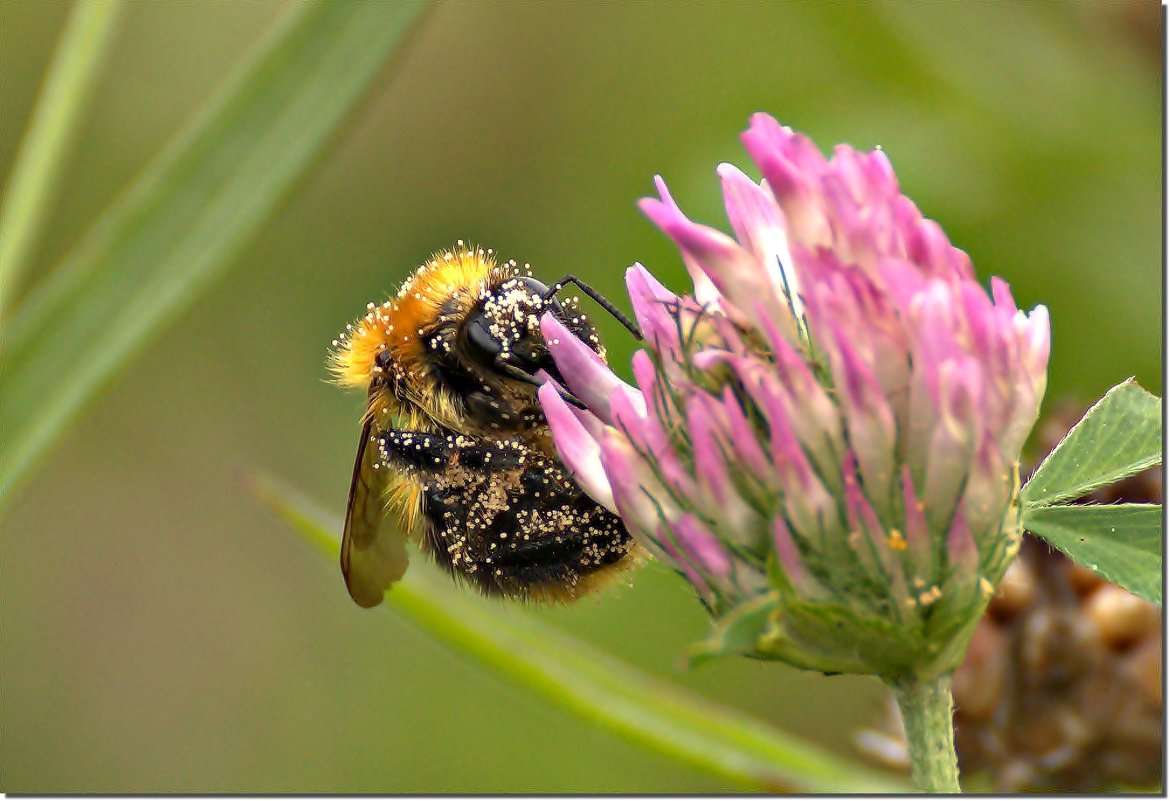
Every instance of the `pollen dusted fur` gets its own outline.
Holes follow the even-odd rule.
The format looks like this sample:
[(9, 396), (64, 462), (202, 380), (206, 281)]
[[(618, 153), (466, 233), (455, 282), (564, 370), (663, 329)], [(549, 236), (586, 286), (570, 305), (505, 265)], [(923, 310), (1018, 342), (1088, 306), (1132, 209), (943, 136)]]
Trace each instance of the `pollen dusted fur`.
[[(546, 287), (513, 261), (497, 264), (491, 251), (458, 243), (456, 248), (433, 255), (386, 302), (367, 304), (367, 312), (334, 340), (329, 364), (339, 384), (368, 390), (368, 402), (353, 477), (342, 548), (342, 566), (351, 595), (362, 607), (379, 604), (385, 589), (405, 573), (405, 536), (412, 538), (445, 569), (484, 592), (527, 600), (569, 601), (608, 584), (642, 557), (618, 518), (579, 489), (558, 460), (534, 389), (544, 378), (562, 379), (540, 336), (540, 317), (548, 310), (604, 358), (604, 351), (592, 326), (577, 309), (577, 300), (555, 301)], [(387, 512), (402, 531), (379, 531)]]
[[(371, 394), (370, 415), (393, 415), (406, 427), (416, 431), (438, 424), (454, 429), (460, 426), (459, 400), (443, 387), (431, 368), (424, 336), (440, 324), (458, 324), (490, 287), (519, 274), (515, 264), (496, 265), (491, 249), (461, 248), (435, 254), (403, 283), (394, 297), (380, 304), (368, 303), (366, 315), (347, 327), (332, 344), (336, 349), (331, 355), (331, 367), (340, 385), (365, 389), (379, 376), (384, 381), (378, 394)], [(391, 387), (398, 382), (409, 401), (398, 401)], [(392, 355), (385, 369), (376, 362), (381, 351)]]

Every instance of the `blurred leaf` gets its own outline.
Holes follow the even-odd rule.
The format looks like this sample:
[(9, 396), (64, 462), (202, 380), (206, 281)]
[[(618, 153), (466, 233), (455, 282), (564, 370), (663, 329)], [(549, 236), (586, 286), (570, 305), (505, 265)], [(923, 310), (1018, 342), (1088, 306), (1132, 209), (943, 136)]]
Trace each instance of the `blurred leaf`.
[(1021, 499), (1026, 507), (1046, 506), (1080, 497), (1097, 488), (1109, 484), (1160, 463), (1162, 456), (1162, 401), (1130, 379), (1113, 388), (1085, 414), (1041, 464), (1021, 491)]
[(145, 344), (229, 266), (322, 153), (329, 140), (371, 85), (423, 6), (415, 3), (293, 3), (168, 149), (155, 160), (110, 209), (106, 211), (66, 259), (17, 312), (0, 343), (0, 405), (4, 410), (4, 452), (0, 470), (0, 502), (10, 499), (14, 488), (94, 397)]
[(1025, 509), (1023, 524), (1026, 529), (1041, 537), (1076, 561), (1106, 579), (1155, 604), (1162, 604), (1162, 505), (1136, 504), (1100, 506), (1073, 505)]
[(28, 266), (69, 153), (81, 130), (81, 118), (102, 67), (124, 6), (122, 0), (79, 0), (72, 9), (58, 43), (6, 186), (0, 206), (0, 316), (12, 303), (11, 297)]
[[(763, 724), (735, 710), (724, 708), (646, 675), (607, 654), (541, 623), (522, 610), (460, 591), (428, 564), (414, 564), (404, 580), (387, 593), (387, 601), (446, 643), (565, 708), (648, 748), (753, 790), (824, 792), (904, 792), (908, 786), (880, 773), (841, 758)], [(340, 520), (332, 521), (295, 492), (265, 477), (244, 480), (251, 491), (309, 539), (324, 555), (336, 560), (340, 543), (331, 532), (340, 531)], [(344, 591), (339, 577), (338, 592)]]

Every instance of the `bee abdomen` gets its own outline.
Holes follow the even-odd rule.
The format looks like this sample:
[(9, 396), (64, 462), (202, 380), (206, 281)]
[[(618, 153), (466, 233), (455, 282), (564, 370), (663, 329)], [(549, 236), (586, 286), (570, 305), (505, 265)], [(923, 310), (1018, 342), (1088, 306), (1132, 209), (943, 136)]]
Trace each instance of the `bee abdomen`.
[[(500, 594), (516, 598), (572, 598), (587, 590), (595, 574), (612, 568), (630, 557), (634, 544), (618, 518), (586, 496), (569, 478), (559, 464), (515, 440), (484, 440), (462, 434), (428, 435), (406, 432), (387, 432), (380, 437), (390, 464), (408, 471), (422, 487), (422, 511), (427, 524), (423, 545), (441, 566), (488, 594)], [(425, 449), (429, 438), (430, 455), (418, 456)]]

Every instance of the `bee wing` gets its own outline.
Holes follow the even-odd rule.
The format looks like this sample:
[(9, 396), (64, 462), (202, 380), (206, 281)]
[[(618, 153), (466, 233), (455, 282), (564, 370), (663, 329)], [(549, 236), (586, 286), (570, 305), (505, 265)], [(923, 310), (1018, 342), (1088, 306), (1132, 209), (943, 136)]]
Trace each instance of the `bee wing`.
[(408, 564), (405, 537), (396, 528), (380, 531), (386, 512), (384, 495), (388, 470), (375, 469), (379, 459), (378, 449), (371, 446), (371, 421), (367, 420), (363, 427), (353, 470), (341, 547), (341, 566), (349, 594), (359, 606), (370, 608), (382, 602), (385, 590), (404, 575)]

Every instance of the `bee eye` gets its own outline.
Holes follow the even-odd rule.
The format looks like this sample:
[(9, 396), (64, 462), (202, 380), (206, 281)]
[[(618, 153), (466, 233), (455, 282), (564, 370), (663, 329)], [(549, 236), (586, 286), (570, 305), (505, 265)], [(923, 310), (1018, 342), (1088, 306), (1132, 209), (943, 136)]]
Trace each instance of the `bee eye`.
[(392, 356), (388, 350), (382, 349), (375, 355), (374, 360), (375, 365), (385, 372), (389, 370), (392, 360)]
[(523, 287), (531, 292), (535, 299), (543, 300), (549, 291), (549, 287), (536, 279), (529, 276), (519, 276), (511, 280), (517, 285)]
[(528, 383), (542, 369), (555, 376), (555, 367), (540, 337), (538, 322), (545, 309), (557, 314), (563, 314), (555, 300), (546, 300), (543, 295), (549, 291), (543, 283), (521, 275), (504, 282), (476, 307), (464, 322), (460, 336), (467, 357), (485, 368)]
[(465, 328), (467, 345), (469, 353), (475, 360), (486, 366), (492, 366), (502, 351), (502, 346), (497, 340), (493, 338), (489, 329), (490, 324), (487, 318), (481, 313), (469, 319)]

